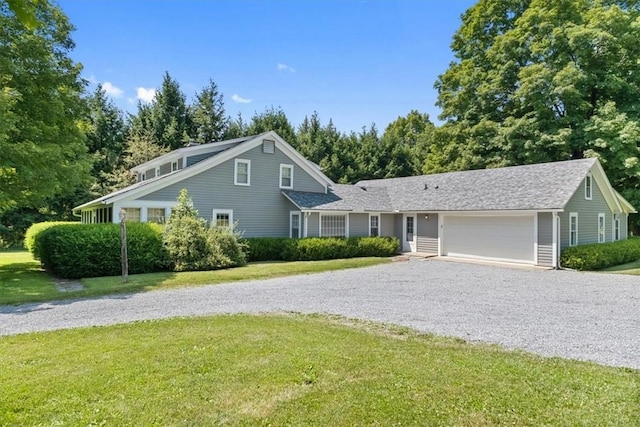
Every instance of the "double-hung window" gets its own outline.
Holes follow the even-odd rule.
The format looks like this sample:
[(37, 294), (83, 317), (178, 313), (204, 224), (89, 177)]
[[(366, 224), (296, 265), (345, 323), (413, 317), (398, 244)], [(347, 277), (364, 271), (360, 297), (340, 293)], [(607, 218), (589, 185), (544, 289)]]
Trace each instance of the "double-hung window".
[(289, 189), (293, 189), (293, 172), (294, 168), (293, 165), (285, 164), (280, 164), (280, 188)]
[(147, 211), (147, 222), (158, 223), (160, 224), (165, 223), (165, 209), (163, 208), (148, 208)]
[(572, 246), (576, 246), (578, 243), (578, 213), (576, 212), (572, 212), (570, 213), (569, 236), (569, 245)]
[(599, 213), (598, 216), (598, 243), (604, 243), (606, 239), (605, 230), (605, 214), (603, 213)]
[(235, 159), (235, 163), (234, 184), (241, 186), (249, 186), (250, 184), (251, 161), (242, 159)]
[(127, 222), (140, 222), (141, 220), (141, 209), (139, 208), (124, 207), (125, 212), (124, 221)]
[(292, 238), (297, 239), (301, 237), (300, 231), (301, 227), (301, 213), (297, 211), (294, 211), (290, 212), (290, 238)]
[(369, 234), (370, 236), (375, 237), (379, 236), (379, 215), (370, 215), (369, 219), (370, 225)]
[(588, 200), (592, 200), (592, 194), (593, 190), (592, 185), (593, 185), (592, 180), (592, 176), (590, 172), (586, 177), (585, 180), (585, 199)]
[(214, 209), (212, 217), (212, 225), (219, 227), (231, 227), (233, 224), (233, 210), (221, 209)]
[(613, 240), (616, 241), (620, 240), (620, 221), (619, 216), (618, 214), (614, 214), (613, 219)]

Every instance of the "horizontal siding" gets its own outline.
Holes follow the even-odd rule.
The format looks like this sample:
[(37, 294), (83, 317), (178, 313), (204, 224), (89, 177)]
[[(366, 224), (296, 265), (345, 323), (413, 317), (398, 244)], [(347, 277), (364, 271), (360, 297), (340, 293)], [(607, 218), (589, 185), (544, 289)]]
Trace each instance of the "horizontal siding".
[(349, 215), (349, 237), (364, 237), (369, 236), (369, 213), (353, 213)]
[[(433, 254), (438, 254), (438, 214), (430, 213), (417, 213), (417, 237), (416, 248), (418, 252), (423, 252)], [(428, 219), (424, 218), (428, 215)]]
[(553, 266), (553, 215), (549, 212), (545, 212), (543, 213), (538, 213), (538, 265), (549, 266)]
[(307, 233), (307, 237), (318, 237), (319, 235), (319, 213), (311, 213), (308, 218)]
[(394, 234), (400, 241), (402, 247), (403, 235), (403, 215), (401, 214), (395, 214), (394, 217)]
[(394, 220), (395, 214), (380, 214), (380, 236), (397, 237), (394, 231)]
[(561, 248), (569, 247), (569, 220), (571, 212), (578, 212), (578, 244), (598, 243), (598, 213), (605, 213), (605, 241), (609, 243), (612, 239), (611, 211), (605, 200), (602, 192), (594, 178), (593, 183), (592, 200), (585, 200), (585, 182), (584, 180), (569, 201), (565, 207), (564, 212), (559, 213), (561, 223), (560, 226), (560, 238)]
[[(281, 163), (294, 164), (292, 160), (277, 148), (275, 154), (264, 154), (261, 145), (241, 154), (238, 158), (251, 160), (251, 186), (234, 186), (234, 158), (175, 184), (171, 185), (140, 198), (145, 201), (164, 200), (176, 200), (181, 189), (186, 188), (193, 200), (195, 208), (199, 211), (200, 216), (210, 221), (214, 209), (233, 209), (233, 219), (238, 222), (238, 230), (244, 232), (244, 237), (269, 236), (289, 236), (289, 212), (298, 209), (282, 195), (282, 191), (279, 187), (279, 172)], [(296, 165), (294, 169), (294, 190), (324, 192), (324, 187)], [(312, 235), (313, 223), (308, 226), (309, 234)]]

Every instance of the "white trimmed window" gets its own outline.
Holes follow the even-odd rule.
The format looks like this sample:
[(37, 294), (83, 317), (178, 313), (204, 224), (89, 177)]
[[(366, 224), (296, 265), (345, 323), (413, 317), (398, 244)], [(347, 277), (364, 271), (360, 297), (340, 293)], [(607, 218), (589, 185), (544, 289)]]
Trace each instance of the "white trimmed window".
[(592, 176), (590, 172), (586, 177), (585, 180), (585, 199), (588, 200), (592, 200), (592, 194), (593, 190), (592, 185)]
[(297, 239), (301, 237), (300, 231), (301, 227), (301, 213), (297, 211), (294, 211), (290, 212), (290, 238), (294, 238)]
[(235, 185), (248, 186), (250, 185), (250, 181), (251, 161), (242, 159), (235, 159), (235, 163), (234, 182)]
[(293, 172), (294, 168), (293, 165), (287, 164), (280, 164), (280, 188), (291, 189), (293, 188)]
[(171, 164), (171, 171), (173, 172), (178, 170), (178, 161), (173, 161)]
[(124, 221), (127, 222), (140, 222), (141, 220), (141, 208), (124, 207), (125, 213)]
[(161, 224), (165, 223), (165, 208), (148, 208), (147, 211), (147, 222), (149, 222)]
[(347, 220), (345, 214), (331, 214), (329, 215), (321, 215), (320, 228), (320, 237), (346, 237), (347, 227)]
[(613, 219), (613, 240), (616, 241), (620, 240), (620, 221), (619, 216), (618, 214), (614, 214)]
[(370, 224), (369, 231), (369, 235), (373, 237), (375, 237), (379, 236), (379, 223), (380, 219), (379, 215), (370, 215), (369, 220)]
[(576, 246), (578, 243), (578, 213), (576, 212), (572, 212), (570, 213), (569, 236), (569, 245), (572, 246)]
[(606, 221), (605, 220), (605, 214), (603, 213), (599, 213), (598, 216), (598, 243), (604, 243), (606, 239), (605, 230)]
[(233, 224), (233, 210), (214, 209), (212, 217), (212, 221), (213, 225), (221, 227), (231, 227)]

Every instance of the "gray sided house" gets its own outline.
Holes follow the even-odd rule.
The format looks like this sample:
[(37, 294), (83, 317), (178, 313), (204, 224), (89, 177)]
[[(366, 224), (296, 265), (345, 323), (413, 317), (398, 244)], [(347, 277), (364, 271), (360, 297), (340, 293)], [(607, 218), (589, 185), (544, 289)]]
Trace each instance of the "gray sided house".
[(634, 208), (612, 188), (598, 160), (588, 159), (400, 178), (361, 181), (354, 185), (336, 185), (313, 163), (307, 160), (273, 131), (260, 135), (181, 148), (134, 168), (139, 180), (136, 184), (74, 208), (84, 222), (119, 222), (119, 212), (124, 208), (127, 221), (163, 222), (169, 217), (182, 187), (187, 189), (201, 217), (218, 225), (236, 224), (245, 237), (395, 236), (400, 239), (403, 251), (557, 267), (560, 250), (567, 246), (627, 239), (628, 213), (635, 212)]

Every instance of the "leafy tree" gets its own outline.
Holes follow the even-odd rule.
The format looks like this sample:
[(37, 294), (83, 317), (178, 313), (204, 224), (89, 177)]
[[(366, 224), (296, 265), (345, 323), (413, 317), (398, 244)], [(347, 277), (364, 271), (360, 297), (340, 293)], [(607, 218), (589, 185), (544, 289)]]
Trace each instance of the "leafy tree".
[(117, 168), (121, 166), (123, 154), (125, 150), (125, 140), (127, 136), (127, 130), (122, 113), (107, 96), (101, 85), (99, 83), (94, 92), (88, 97), (89, 115), (85, 130), (89, 152), (94, 158), (92, 175), (96, 181), (93, 190), (99, 195), (103, 195), (109, 192), (110, 188), (106, 183), (104, 178), (112, 173)]
[(227, 129), (228, 124), (225, 112), (223, 97), (214, 81), (210, 80), (209, 85), (196, 95), (195, 103), (189, 108), (189, 112), (193, 126), (193, 133), (194, 139), (198, 142), (204, 143), (222, 140)]
[(248, 135), (255, 135), (270, 131), (274, 131), (286, 141), (295, 146), (296, 142), (294, 129), (283, 110), (279, 107), (277, 108), (271, 107), (259, 114), (254, 114), (248, 126), (247, 131)]
[(228, 125), (225, 130), (223, 138), (224, 140), (237, 138), (241, 137), (248, 136), (248, 127), (247, 123), (243, 119), (241, 113), (238, 113), (235, 119), (233, 119), (230, 117), (227, 118)]
[(73, 27), (59, 8), (44, 1), (33, 2), (35, 17), (40, 24), (33, 31), (26, 28), (9, 9), (6, 3), (0, 3), (0, 81), (3, 86), (0, 92), (0, 177), (0, 212), (15, 206), (41, 206), (48, 198), (72, 192), (76, 187), (89, 185), (91, 165), (79, 121), (86, 111), (86, 105), (81, 96), (86, 83), (80, 78), (81, 66), (73, 62), (68, 54), (75, 46), (70, 36)]
[(387, 126), (381, 140), (382, 150), (388, 161), (385, 167), (385, 177), (399, 177), (420, 174), (431, 144), (435, 127), (431, 121), (428, 114), (413, 110), (405, 117), (399, 117)]
[(639, 187), (638, 135), (635, 130), (640, 116), (640, 8), (638, 1), (608, 0), (481, 0), (463, 15), (462, 25), (454, 37), (452, 47), (456, 59), (436, 83), (439, 94), (438, 104), (442, 109), (441, 119), (447, 122), (438, 133), (440, 141), (429, 154), (424, 169), (431, 171), (464, 167), (490, 167), (595, 156), (600, 158), (614, 185), (628, 192)]

